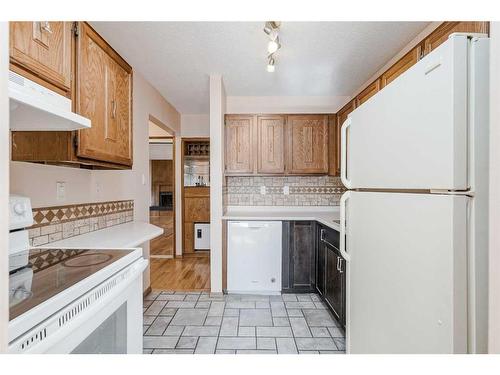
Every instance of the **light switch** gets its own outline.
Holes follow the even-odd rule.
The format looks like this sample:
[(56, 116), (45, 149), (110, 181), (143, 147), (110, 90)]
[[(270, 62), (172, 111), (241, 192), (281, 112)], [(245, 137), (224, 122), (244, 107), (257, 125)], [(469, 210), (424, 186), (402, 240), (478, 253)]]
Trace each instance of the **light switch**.
[(285, 195), (289, 195), (290, 191), (289, 193), (289, 186), (285, 185), (283, 188), (283, 194)]
[(66, 199), (65, 188), (65, 182), (56, 182), (56, 196), (58, 201), (63, 201)]
[(260, 189), (260, 194), (262, 195), (266, 195), (266, 186), (261, 186)]

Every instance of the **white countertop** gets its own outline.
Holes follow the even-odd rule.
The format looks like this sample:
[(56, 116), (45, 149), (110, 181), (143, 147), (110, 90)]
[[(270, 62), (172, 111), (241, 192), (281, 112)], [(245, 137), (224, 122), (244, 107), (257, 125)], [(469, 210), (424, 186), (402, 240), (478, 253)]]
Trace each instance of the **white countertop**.
[(113, 226), (103, 229), (53, 242), (47, 245), (47, 247), (58, 247), (111, 248), (131, 248), (136, 247), (143, 243), (159, 236), (165, 231), (161, 228), (146, 222), (135, 221)]
[(228, 206), (226, 209), (222, 219), (227, 220), (305, 220), (316, 221), (340, 232), (340, 226), (338, 222), (340, 216), (339, 207), (335, 206), (284, 206), (280, 207), (276, 206)]

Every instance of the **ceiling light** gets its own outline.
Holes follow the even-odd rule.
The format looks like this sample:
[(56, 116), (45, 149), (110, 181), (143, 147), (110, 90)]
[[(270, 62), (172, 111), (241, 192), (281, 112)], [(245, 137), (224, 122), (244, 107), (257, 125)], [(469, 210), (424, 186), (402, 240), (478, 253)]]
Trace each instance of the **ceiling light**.
[(281, 47), (279, 43), (279, 38), (276, 38), (276, 40), (273, 40), (269, 41), (268, 46), (268, 53), (272, 54), (274, 53)]
[(263, 30), (267, 36), (268, 36), (269, 40), (267, 48), (268, 52), (268, 59), (267, 72), (275, 72), (275, 55), (277, 51), (281, 48), (281, 45), (279, 37), (279, 29), (282, 23), (275, 21), (266, 21), (265, 25)]
[(268, 61), (267, 70), (267, 71), (272, 73), (273, 72), (275, 71), (275, 61), (271, 56)]

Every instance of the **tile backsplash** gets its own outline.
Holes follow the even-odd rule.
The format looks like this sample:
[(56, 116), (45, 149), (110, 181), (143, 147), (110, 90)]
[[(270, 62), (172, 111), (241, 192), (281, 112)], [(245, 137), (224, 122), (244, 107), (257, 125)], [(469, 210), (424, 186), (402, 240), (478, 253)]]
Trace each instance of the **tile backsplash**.
[[(251, 177), (227, 177), (227, 185), (225, 191), (225, 204), (231, 206), (331, 206), (335, 206), (339, 205), (340, 198), (344, 191), (346, 190), (339, 177), (323, 176), (303, 176)], [(266, 191), (264, 195), (260, 193), (263, 185)], [(283, 194), (287, 186), (289, 190), (288, 195)]]
[(46, 207), (33, 209), (34, 224), (29, 229), (30, 246), (42, 246), (56, 241), (131, 221), (133, 221), (134, 200), (126, 200), (124, 201), (117, 201), (90, 203), (71, 205)]

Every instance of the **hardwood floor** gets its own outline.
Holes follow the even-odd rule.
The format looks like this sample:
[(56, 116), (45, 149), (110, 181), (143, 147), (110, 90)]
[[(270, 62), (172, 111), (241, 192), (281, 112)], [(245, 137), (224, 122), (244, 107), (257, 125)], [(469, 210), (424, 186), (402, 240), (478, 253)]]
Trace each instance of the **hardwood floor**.
[(174, 211), (150, 211), (150, 223), (160, 227), (164, 229), (164, 234), (150, 242), (150, 256), (156, 256), (158, 255), (163, 256), (169, 256), (173, 257), (174, 250), (173, 252), (175, 238), (174, 231)]
[(154, 290), (194, 291), (209, 291), (210, 287), (210, 256), (198, 256), (196, 257), (188, 257), (169, 259), (150, 258), (151, 266), (151, 288)]

